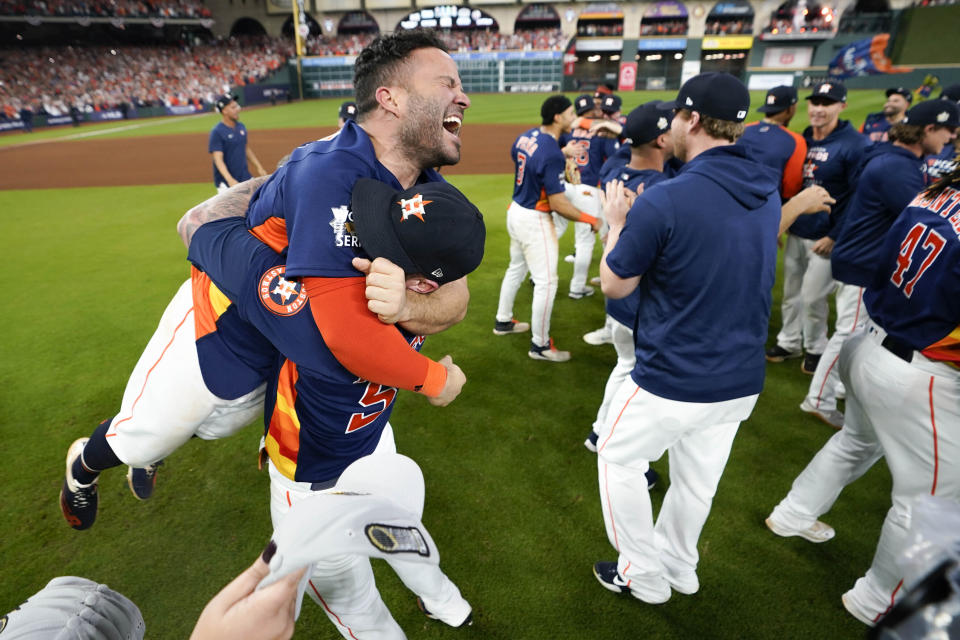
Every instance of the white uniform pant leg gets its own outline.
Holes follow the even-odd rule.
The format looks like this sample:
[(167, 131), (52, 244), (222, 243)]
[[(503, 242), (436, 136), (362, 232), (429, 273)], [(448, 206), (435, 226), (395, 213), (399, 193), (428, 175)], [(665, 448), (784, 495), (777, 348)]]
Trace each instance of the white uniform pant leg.
[(878, 338), (865, 337), (851, 367), (849, 384), (863, 399), (862, 403), (874, 426), (893, 479), (892, 505), (885, 518), (871, 567), (855, 584), (850, 593), (861, 610), (877, 620), (903, 595), (902, 574), (894, 562), (903, 550), (910, 524), (912, 500), (921, 495), (932, 495), (960, 501), (960, 372), (915, 354), (910, 364), (881, 347)]
[[(358, 555), (345, 555), (316, 562), (311, 569), (310, 578), (306, 592), (322, 607), (333, 624), (344, 638), (363, 640), (402, 640), (407, 637), (393, 618), (378, 592), (369, 558)], [(310, 487), (310, 483), (293, 481), (281, 474), (270, 460), (268, 467), (270, 478), (270, 507), (273, 526), (277, 527), (280, 521), (294, 503), (316, 494)], [(388, 451), (393, 445), (392, 430), (388, 424), (376, 451)]]
[(806, 400), (818, 409), (826, 411), (835, 410), (837, 406), (837, 391), (840, 383), (838, 366), (839, 354), (844, 343), (855, 330), (863, 328), (867, 315), (862, 300), (863, 288), (839, 282), (836, 295), (836, 306), (837, 316), (835, 329), (823, 352), (808, 389)]
[(251, 423), (263, 410), (263, 386), (236, 400), (224, 400), (212, 394), (204, 384), (195, 343), (195, 326), (191, 283), (188, 279), (179, 289), (163, 313), (157, 328), (140, 357), (126, 385), (120, 410), (114, 418), (106, 435), (107, 441), (119, 459), (128, 465), (143, 467), (165, 458), (195, 435), (201, 433), (209, 438), (227, 436)]
[(802, 347), (802, 323), (803, 307), (801, 295), (802, 282), (808, 259), (808, 254), (803, 238), (787, 233), (783, 254), (783, 290), (781, 310), (782, 318), (782, 327), (777, 336), (777, 344), (784, 349), (791, 352), (798, 352)]
[(881, 457), (882, 451), (872, 421), (865, 411), (864, 399), (860, 395), (870, 390), (853, 388), (849, 384), (849, 368), (864, 339), (864, 332), (857, 332), (847, 340), (841, 351), (839, 362), (840, 375), (847, 388), (845, 420), (842, 429), (832, 436), (794, 481), (789, 493), (774, 509), (772, 515), (776, 521), (790, 528), (807, 529), (822, 515), (831, 509), (843, 488), (863, 475)]
[[(583, 291), (587, 284), (587, 279), (596, 240), (596, 234), (590, 224), (577, 221), (574, 225), (575, 241), (575, 257), (573, 273), (570, 283), (570, 292), (576, 292)], [(565, 187), (565, 194), (574, 206), (584, 213), (598, 218), (602, 217), (602, 209), (600, 201), (600, 192), (598, 188), (584, 185), (567, 185)]]
[(507, 278), (516, 278), (519, 268), (514, 270), (514, 249), (513, 240), (517, 241), (518, 248), (534, 282), (534, 289), (531, 318), (532, 341), (540, 347), (548, 344), (550, 337), (550, 320), (558, 285), (557, 276), (557, 265), (558, 247), (555, 229), (551, 214), (525, 208), (513, 202), (507, 212), (507, 224), (511, 237), (511, 265), (508, 269), (501, 291), (500, 303), (497, 319), (502, 322), (512, 318), (512, 303), (522, 279), (508, 289)]
[[(829, 295), (835, 289), (836, 284), (832, 277), (832, 271), (829, 257), (825, 258), (813, 253), (808, 248), (808, 260), (801, 287), (801, 296), (803, 307), (803, 338), (804, 350), (809, 353), (822, 354), (827, 345), (827, 325), (829, 310)], [(809, 247), (813, 247), (814, 241), (804, 240)]]
[(471, 612), (471, 606), (462, 596), (460, 590), (438, 566), (395, 558), (388, 558), (387, 561), (406, 587), (422, 599), (425, 607), (434, 617), (451, 626), (459, 626)]
[(599, 433), (601, 426), (605, 421), (613, 398), (619, 388), (628, 378), (635, 365), (636, 359), (632, 329), (617, 321), (608, 315), (607, 322), (610, 328), (612, 340), (617, 356), (617, 362), (610, 374), (605, 387), (602, 401), (595, 421), (592, 428), (595, 433)]
[[(618, 569), (623, 577), (631, 581), (630, 588), (641, 599), (656, 601), (665, 588), (664, 565), (670, 562), (670, 570), (695, 569), (698, 557), (696, 546), (740, 421), (749, 417), (758, 395), (713, 403), (694, 403), (674, 401), (656, 396), (639, 387), (630, 378), (616, 393), (598, 439), (598, 469), (602, 509), (609, 540), (619, 550)], [(644, 474), (651, 462), (670, 450), (671, 483), (655, 528)]]
[(501, 285), (496, 320), (500, 322), (506, 322), (513, 319), (513, 309), (516, 296), (527, 274), (528, 266), (523, 252), (521, 239), (518, 233), (511, 224), (511, 220), (518, 214), (510, 214), (518, 205), (512, 203), (507, 213), (507, 228), (510, 239), (509, 253), (510, 261)]
[(553, 220), (556, 231), (556, 236), (558, 240), (564, 235), (571, 221), (568, 219), (555, 212), (551, 212), (551, 216)]

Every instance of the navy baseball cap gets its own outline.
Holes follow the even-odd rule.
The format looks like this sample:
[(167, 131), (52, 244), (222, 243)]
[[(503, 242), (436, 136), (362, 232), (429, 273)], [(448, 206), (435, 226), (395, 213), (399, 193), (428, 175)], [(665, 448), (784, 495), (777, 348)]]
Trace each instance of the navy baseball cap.
[(350, 120), (355, 120), (357, 113), (357, 104), (352, 101), (346, 101), (340, 105), (338, 113), (339, 118), (345, 121)]
[(909, 90), (903, 87), (891, 87), (886, 90), (885, 94), (888, 98), (893, 95), (897, 94), (905, 98), (909, 104), (913, 99), (913, 93)]
[(955, 84), (947, 87), (943, 89), (939, 97), (941, 99), (946, 99), (951, 100), (955, 102), (960, 102), (960, 84)]
[(584, 94), (577, 97), (574, 102), (574, 108), (577, 115), (582, 115), (585, 113), (594, 109), (595, 103), (593, 96), (589, 94)]
[(951, 127), (960, 127), (960, 106), (956, 103), (949, 100), (938, 100), (924, 101), (909, 109), (906, 113), (902, 123), (920, 126), (925, 126), (930, 124)]
[(485, 228), (481, 212), (456, 188), (445, 182), (422, 183), (401, 192), (377, 180), (362, 178), (355, 183), (352, 193), (352, 216), (355, 230), (363, 248), (370, 257), (385, 257), (399, 266), (408, 274), (420, 274), (442, 285), (461, 278), (476, 269), (484, 256)]
[(601, 101), (601, 110), (605, 113), (610, 114), (615, 113), (620, 111), (622, 107), (622, 101), (620, 97), (614, 94), (610, 94), (603, 97)]
[(781, 85), (772, 88), (767, 92), (764, 104), (756, 110), (761, 113), (772, 114), (782, 112), (798, 102), (798, 95), (796, 89), (792, 86)]
[(559, 94), (548, 97), (542, 104), (540, 112), (543, 124), (552, 124), (556, 116), (562, 113), (572, 106), (571, 102), (565, 95)]
[(216, 104), (216, 108), (218, 112), (222, 112), (222, 110), (232, 102), (237, 101), (237, 96), (233, 94), (227, 93), (217, 99)]
[(683, 84), (672, 106), (677, 109), (685, 109), (725, 121), (742, 122), (746, 117), (750, 104), (750, 97), (746, 86), (737, 78), (727, 73), (705, 72), (691, 78)]
[(815, 84), (812, 94), (807, 96), (805, 100), (810, 100), (814, 98), (824, 98), (833, 102), (846, 102), (847, 94), (846, 87), (840, 81), (832, 81)]
[(650, 142), (670, 130), (673, 113), (672, 103), (655, 100), (644, 104), (634, 109), (627, 115), (625, 125), (623, 129), (623, 136), (629, 139), (633, 147)]

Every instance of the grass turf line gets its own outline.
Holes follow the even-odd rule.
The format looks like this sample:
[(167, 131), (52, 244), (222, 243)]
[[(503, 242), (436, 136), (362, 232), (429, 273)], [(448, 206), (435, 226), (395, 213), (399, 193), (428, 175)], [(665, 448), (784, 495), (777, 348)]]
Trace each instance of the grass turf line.
[[(743, 424), (700, 543), (702, 592), (655, 607), (612, 595), (596, 584), (589, 570), (596, 560), (616, 558), (604, 535), (597, 490), (595, 457), (582, 447), (615, 357), (611, 347), (588, 347), (579, 336), (603, 323), (600, 296), (577, 301), (558, 295), (552, 330), (559, 346), (574, 351), (570, 364), (533, 362), (526, 355), (529, 335), (494, 337), (491, 331), (500, 281), (508, 260), (505, 211), (510, 198), (510, 175), (454, 176), (452, 180), (483, 210), (488, 230), (485, 263), (470, 277), (471, 303), (466, 321), (426, 343), (425, 352), (435, 358), (450, 352), (469, 377), (463, 396), (447, 409), (431, 408), (422, 398), (402, 393), (393, 420), (399, 449), (420, 463), (428, 485), (424, 521), (440, 547), (443, 567), (475, 607), (475, 627), (457, 631), (423, 618), (410, 595), (382, 563), (375, 563), (382, 596), (410, 638), (601, 638), (643, 634), (659, 638), (862, 637), (863, 627), (842, 610), (839, 597), (869, 565), (889, 498), (889, 477), (883, 464), (846, 490), (825, 520), (838, 529), (837, 538), (823, 545), (774, 537), (762, 522), (801, 469), (833, 431), (797, 409), (809, 381), (795, 361), (768, 367), (767, 384), (751, 419)], [(66, 447), (116, 411), (125, 381), (165, 306), (187, 274), (185, 252), (173, 228), (182, 211), (209, 195), (208, 185), (0, 192), (2, 210), (20, 212), (16, 234), (5, 234), (1, 248), (22, 275), (2, 305), (0, 437), (5, 455), (0, 497), (1, 612), (10, 610), (56, 575), (79, 575), (104, 582), (132, 598), (145, 614), (149, 638), (186, 638), (206, 600), (253, 560), (269, 538), (268, 479), (254, 467), (258, 427), (219, 442), (192, 441), (166, 461), (153, 500), (139, 504), (126, 488), (123, 469), (110, 470), (101, 478), (101, 511), (92, 530), (76, 533), (62, 521), (57, 504)], [(339, 638), (317, 606), (306, 603), (296, 638)], [(531, 290), (525, 285), (517, 299), (516, 317), (528, 319)], [(771, 335), (778, 329), (781, 285), (777, 280)], [(667, 462), (654, 463), (666, 480), (652, 494), (658, 504), (666, 487)], [(560, 263), (561, 293), (566, 290), (571, 266)], [(561, 255), (572, 250), (572, 233), (561, 239)]]

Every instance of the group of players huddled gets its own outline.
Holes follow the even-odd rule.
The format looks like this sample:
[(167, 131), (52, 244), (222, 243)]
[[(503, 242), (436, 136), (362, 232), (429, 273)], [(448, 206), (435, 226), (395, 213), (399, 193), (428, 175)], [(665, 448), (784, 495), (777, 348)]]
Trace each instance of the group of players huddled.
[[(819, 520), (846, 486), (884, 456), (893, 476), (892, 501), (871, 567), (841, 599), (849, 614), (873, 627), (907, 590), (894, 560), (905, 546), (913, 498), (926, 494), (960, 500), (960, 146), (960, 84), (911, 107), (913, 92), (891, 87), (882, 112), (870, 114), (859, 130), (841, 117), (848, 91), (840, 81), (816, 84), (806, 98), (809, 125), (800, 136), (787, 128), (797, 113), (798, 93), (790, 85), (771, 88), (758, 110), (764, 118), (743, 126), (750, 100), (740, 82), (722, 74), (702, 74), (686, 82), (675, 102), (647, 101), (622, 118), (617, 95), (552, 96), (541, 105), (541, 125), (521, 134), (511, 151), (516, 167), (513, 200), (506, 216), (511, 249), (493, 329), (496, 336), (531, 332), (530, 358), (565, 363), (572, 355), (555, 347), (548, 328), (558, 284), (558, 238), (571, 220), (577, 230), (569, 297), (579, 300), (595, 292), (586, 282), (596, 229), (605, 245), (596, 279), (606, 297), (607, 324), (582, 336), (591, 345), (613, 344), (618, 356), (585, 446), (598, 454), (600, 492), (608, 538), (619, 554), (618, 562), (597, 562), (593, 572), (604, 587), (653, 603), (698, 590), (696, 545), (738, 424), (749, 415), (760, 387), (743, 378), (752, 367), (797, 358), (812, 380), (799, 408), (838, 430), (795, 481), (789, 493), (765, 521), (772, 533), (822, 543), (834, 537), (834, 529)], [(755, 236), (767, 223), (760, 210), (773, 201), (777, 204), (783, 255), (782, 325), (772, 346), (763, 353), (766, 331), (749, 333), (752, 321), (769, 318), (771, 277), (758, 283), (755, 274), (771, 270), (771, 236)], [(655, 523), (645, 490), (658, 480), (649, 463), (670, 452), (670, 485)], [(529, 269), (533, 285), (531, 323), (513, 319), (514, 300)], [(829, 295), (835, 294), (836, 324), (827, 339)], [(721, 183), (734, 202), (709, 193)], [(766, 300), (766, 309), (748, 309), (755, 300)], [(775, 191), (761, 187), (772, 174)]]

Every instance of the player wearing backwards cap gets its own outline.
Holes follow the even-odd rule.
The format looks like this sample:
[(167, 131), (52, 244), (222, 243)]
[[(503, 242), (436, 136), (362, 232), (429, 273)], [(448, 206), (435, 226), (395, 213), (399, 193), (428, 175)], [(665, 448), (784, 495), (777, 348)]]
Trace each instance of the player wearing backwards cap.
[(807, 144), (803, 137), (787, 129), (796, 112), (797, 92), (792, 86), (777, 86), (768, 91), (763, 105), (756, 110), (765, 115), (761, 121), (747, 125), (742, 136), (738, 139), (737, 144), (747, 146), (755, 159), (774, 168), (782, 175), (780, 190), (782, 201), (786, 202), (800, 191), (803, 183), (803, 166), (807, 151)]
[[(699, 589), (696, 546), (740, 422), (749, 416), (763, 384), (765, 366), (763, 353), (775, 274), (780, 203), (775, 172), (750, 158), (746, 149), (733, 144), (742, 132), (751, 97), (744, 84), (729, 74), (703, 73), (681, 86), (671, 129), (675, 154), (687, 163), (676, 177), (647, 189), (630, 205), (630, 194), (618, 180), (607, 184), (605, 213), (611, 226), (600, 268), (603, 293), (620, 299), (641, 287), (635, 330), (636, 366), (615, 395), (598, 439), (598, 467), (601, 502), (608, 539), (620, 553), (617, 562), (597, 562), (593, 572), (604, 587), (654, 604), (667, 601), (673, 589), (690, 595)], [(671, 482), (655, 525), (643, 473), (668, 450)]]
[[(924, 159), (927, 175), (926, 181), (928, 185), (943, 176), (953, 171), (957, 165), (957, 158), (960, 153), (960, 138), (956, 138), (952, 144), (945, 145), (940, 154), (928, 156)], [(960, 83), (946, 87), (941, 93), (939, 99), (944, 99), (960, 104)]]
[(867, 115), (860, 131), (872, 142), (882, 142), (888, 140), (888, 131), (894, 125), (902, 121), (913, 99), (913, 95), (911, 91), (902, 87), (894, 87), (886, 90), (885, 94), (887, 99), (881, 112), (871, 113)]
[(526, 332), (531, 326), (513, 319), (513, 308), (516, 295), (529, 269), (534, 282), (532, 310), (532, 338), (528, 355), (535, 360), (562, 362), (570, 360), (570, 352), (556, 349), (549, 334), (551, 313), (557, 289), (557, 238), (551, 210), (568, 219), (589, 224), (595, 232), (599, 226), (598, 218), (580, 211), (566, 198), (563, 177), (566, 162), (558, 142), (560, 135), (569, 131), (574, 118), (573, 105), (564, 95), (555, 95), (546, 99), (541, 106), (541, 125), (522, 133), (513, 144), (511, 155), (516, 165), (513, 198), (507, 213), (507, 227), (510, 237), (510, 262), (501, 285), (494, 335)]
[(956, 293), (960, 288), (960, 173), (955, 171), (914, 198), (893, 222), (876, 255), (876, 271), (862, 298), (870, 319), (865, 330), (853, 334), (841, 350), (839, 368), (847, 391), (845, 423), (794, 482), (790, 495), (774, 511), (771, 518), (785, 514), (784, 504), (791, 503), (797, 531), (820, 532), (814, 536), (798, 534), (816, 543), (832, 537), (833, 530), (816, 519), (831, 508), (843, 488), (864, 474), (881, 455), (885, 457), (893, 479), (892, 505), (885, 518), (871, 567), (841, 599), (847, 610), (865, 624), (874, 625), (904, 593), (903, 575), (894, 561), (904, 549), (910, 524), (911, 500), (921, 495), (934, 495), (960, 501), (960, 297)]
[[(565, 195), (575, 207), (594, 217), (601, 218), (601, 208), (598, 171), (607, 157), (616, 151), (617, 140), (597, 135), (597, 130), (590, 127), (573, 126), (571, 131), (560, 136), (559, 142), (565, 155), (572, 159), (579, 174), (579, 183), (565, 180)], [(586, 284), (596, 236), (590, 223), (574, 222), (575, 248), (573, 275), (570, 282), (569, 298), (578, 299), (593, 295), (594, 289)], [(582, 120), (590, 121), (602, 112), (588, 93), (575, 98), (574, 105), (576, 115)], [(568, 225), (568, 219), (554, 213), (554, 220), (558, 238), (562, 236)]]
[[(318, 331), (313, 317), (324, 314), (350, 316), (353, 338), (372, 339), (379, 321), (367, 311), (363, 299), (356, 299), (349, 308), (313, 309), (301, 284), (286, 280), (284, 259), (249, 233), (242, 217), (211, 222), (200, 227), (191, 240), (189, 257), (237, 306), (242, 318), (259, 329), (281, 353), (276, 374), (268, 388), (265, 412), (267, 427), (265, 444), (271, 480), (271, 516), (276, 527), (293, 503), (332, 487), (350, 463), (365, 455), (395, 451), (389, 418), (398, 389), (378, 382), (377, 376), (359, 377), (337, 361), (327, 344), (330, 334)], [(344, 237), (358, 238), (367, 255), (387, 257), (406, 272), (408, 287), (423, 294), (465, 276), (481, 262), (485, 233), (481, 214), (460, 192), (443, 182), (426, 183), (401, 191), (376, 180), (359, 179), (352, 193), (350, 226), (340, 230)], [(402, 636), (376, 592), (369, 564), (358, 556), (336, 556), (318, 563), (312, 573), (310, 590), (344, 636), (376, 631)], [(470, 606), (446, 577), (420, 596), (431, 615), (457, 627), (470, 616)], [(441, 406), (456, 398), (465, 378), (446, 358), (450, 371), (443, 393), (430, 401)], [(340, 252), (332, 241), (317, 257), (338, 265)], [(420, 349), (424, 337), (399, 331), (412, 350)], [(420, 567), (412, 565), (404, 581), (411, 585)]]
[(241, 109), (235, 95), (225, 94), (217, 100), (216, 107), (221, 116), (221, 120), (210, 133), (208, 144), (208, 151), (213, 157), (213, 181), (219, 192), (223, 190), (252, 178), (248, 167), (248, 160), (254, 167), (258, 176), (266, 176), (266, 173), (253, 151), (248, 145), (247, 128), (238, 120)]
[(852, 332), (868, 320), (861, 304), (863, 288), (870, 284), (876, 268), (882, 239), (896, 217), (924, 186), (924, 155), (937, 154), (955, 137), (960, 115), (957, 105), (948, 101), (933, 100), (922, 102), (908, 111), (904, 119), (889, 130), (889, 142), (876, 143), (867, 149), (856, 182), (856, 189), (845, 214), (831, 256), (832, 277), (839, 283), (836, 293), (836, 330), (829, 340), (811, 381), (801, 409), (815, 415), (835, 428), (841, 428), (844, 414), (837, 410), (838, 371), (836, 365), (842, 345)]
[(790, 226), (784, 249), (782, 316), (783, 325), (776, 339), (776, 345), (767, 352), (768, 360), (777, 361), (801, 356), (801, 346), (807, 352), (800, 368), (806, 373), (813, 374), (827, 342), (828, 295), (834, 286), (830, 270), (829, 255), (839, 229), (837, 225), (853, 192), (855, 174), (867, 142), (847, 121), (838, 119), (846, 104), (846, 89), (840, 82), (817, 84), (807, 99), (810, 125), (804, 132), (808, 150), (804, 170), (804, 186), (821, 185), (837, 202), (831, 211), (800, 217)]

